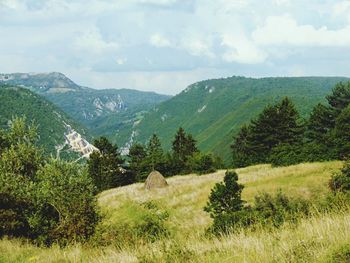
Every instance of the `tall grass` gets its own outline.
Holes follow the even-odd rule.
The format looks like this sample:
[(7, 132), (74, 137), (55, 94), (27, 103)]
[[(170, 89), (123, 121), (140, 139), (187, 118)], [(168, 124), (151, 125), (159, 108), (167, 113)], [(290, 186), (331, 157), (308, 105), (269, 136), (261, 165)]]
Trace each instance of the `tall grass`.
[[(278, 229), (270, 229), (246, 230), (220, 237), (209, 237), (204, 234), (211, 221), (207, 214), (202, 209), (206, 202), (211, 189), (215, 183), (222, 180), (225, 171), (220, 171), (216, 173), (202, 176), (191, 175), (168, 178), (169, 188), (145, 191), (142, 184), (136, 184), (103, 192), (99, 197), (99, 203), (106, 217), (103, 224), (112, 228), (136, 226), (148, 215), (149, 211), (139, 207), (145, 202), (154, 201), (157, 205), (157, 211), (166, 212), (168, 216), (165, 222), (170, 234), (161, 236), (156, 240), (134, 242), (130, 243), (126, 242), (112, 243), (106, 246), (97, 246), (76, 244), (65, 248), (53, 247), (48, 249), (35, 247), (25, 241), (4, 239), (0, 241), (0, 262), (338, 262), (346, 253), (350, 239), (350, 212), (346, 210), (324, 214), (320, 213), (304, 219), (298, 224), (286, 224)], [(237, 170), (241, 181), (246, 187), (243, 192), (243, 199), (251, 201), (258, 192), (265, 191), (272, 193), (277, 189), (283, 189), (288, 195), (295, 196), (310, 197), (327, 193), (327, 182), (332, 174), (342, 166), (342, 162), (327, 162), (325, 163), (312, 163), (280, 168), (272, 168), (268, 165), (260, 165)]]

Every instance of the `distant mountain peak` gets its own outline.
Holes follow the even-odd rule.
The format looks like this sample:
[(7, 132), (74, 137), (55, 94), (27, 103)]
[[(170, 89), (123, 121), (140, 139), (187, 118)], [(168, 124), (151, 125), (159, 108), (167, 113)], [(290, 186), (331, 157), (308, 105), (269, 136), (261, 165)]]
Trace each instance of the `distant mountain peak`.
[(18, 73), (4, 74), (0, 74), (0, 84), (6, 84), (22, 86), (30, 89), (39, 93), (59, 93), (71, 91), (75, 91), (83, 89), (82, 87), (78, 85), (62, 73), (58, 72), (49, 72), (47, 73)]

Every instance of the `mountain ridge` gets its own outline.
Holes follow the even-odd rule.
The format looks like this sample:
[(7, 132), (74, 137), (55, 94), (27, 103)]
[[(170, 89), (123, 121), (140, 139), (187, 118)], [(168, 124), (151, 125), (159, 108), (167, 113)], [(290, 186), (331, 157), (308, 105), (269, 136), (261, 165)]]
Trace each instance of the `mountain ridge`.
[(223, 158), (228, 164), (230, 160), (230, 146), (233, 137), (242, 125), (249, 122), (253, 118), (267, 105), (276, 102), (286, 96), (292, 98), (303, 118), (308, 115), (315, 104), (325, 101), (325, 97), (336, 83), (350, 80), (344, 77), (287, 77), (249, 78), (233, 76), (233, 77), (200, 81), (190, 85), (176, 96), (158, 105), (156, 109), (150, 112), (137, 126), (135, 130), (138, 135), (135, 139), (143, 143), (154, 133), (158, 134), (165, 148), (169, 150), (174, 135), (179, 126), (192, 133), (197, 140), (200, 149), (206, 152), (211, 152)]

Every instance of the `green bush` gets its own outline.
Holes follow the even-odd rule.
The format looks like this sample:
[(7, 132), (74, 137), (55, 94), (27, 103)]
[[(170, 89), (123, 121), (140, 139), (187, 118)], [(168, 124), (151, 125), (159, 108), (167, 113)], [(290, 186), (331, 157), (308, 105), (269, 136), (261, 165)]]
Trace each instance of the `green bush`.
[(332, 253), (330, 257), (329, 263), (346, 263), (350, 262), (350, 244), (347, 244), (340, 247), (334, 251)]
[(25, 119), (13, 119), (9, 131), (1, 131), (1, 144), (7, 146), (0, 150), (0, 237), (4, 235), (30, 238), (37, 243), (48, 245), (54, 242), (61, 244), (76, 241), (84, 241), (93, 234), (94, 229), (99, 217), (97, 213), (96, 199), (93, 194), (94, 190), (93, 185), (85, 169), (77, 164), (54, 160), (45, 160), (41, 150), (34, 145), (37, 137), (35, 129), (25, 125)]
[[(95, 226), (99, 219), (97, 211), (97, 201), (94, 195), (94, 186), (85, 168), (77, 164), (56, 160), (51, 160), (37, 172), (37, 178), (38, 181), (36, 191), (37, 207), (46, 211), (50, 210), (53, 215), (53, 222), (51, 222), (47, 233), (41, 233), (40, 237), (50, 243), (53, 241), (63, 244), (74, 241), (86, 241), (94, 232)], [(41, 213), (33, 215), (32, 222), (32, 227), (40, 231), (44, 222), (48, 222), (45, 214)]]
[(341, 171), (341, 172), (333, 176), (332, 177), (329, 182), (329, 188), (334, 192), (349, 192), (350, 190), (350, 162), (347, 162)]
[(132, 246), (138, 243), (153, 242), (162, 238), (170, 235), (170, 231), (166, 223), (169, 216), (168, 212), (160, 207), (157, 203), (153, 202), (138, 203), (130, 201), (125, 203), (118, 209), (118, 213), (106, 215), (106, 219), (98, 226), (94, 239), (95, 245), (110, 245), (121, 246), (130, 245)]

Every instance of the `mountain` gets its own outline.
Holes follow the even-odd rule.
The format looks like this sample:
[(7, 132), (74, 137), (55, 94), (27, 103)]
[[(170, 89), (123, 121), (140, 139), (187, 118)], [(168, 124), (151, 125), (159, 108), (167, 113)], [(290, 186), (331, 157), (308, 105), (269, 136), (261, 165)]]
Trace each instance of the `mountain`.
[(206, 152), (211, 152), (219, 156), (229, 163), (231, 158), (230, 147), (233, 137), (244, 123), (248, 123), (253, 118), (268, 104), (276, 102), (287, 95), (292, 99), (303, 117), (308, 115), (315, 104), (325, 101), (325, 96), (337, 82), (349, 80), (341, 77), (301, 77), (267, 78), (258, 79), (241, 77), (231, 77), (223, 79), (217, 79), (202, 81), (191, 85), (179, 94), (161, 104), (143, 118), (134, 128), (134, 140), (145, 142), (153, 133), (157, 133), (165, 147), (169, 149), (175, 133), (179, 126), (192, 133), (197, 140), (200, 149)]
[(65, 112), (75, 120), (87, 127), (93, 135), (98, 136), (105, 135), (122, 146), (129, 141), (132, 131), (133, 125), (142, 119), (145, 113), (152, 109), (158, 104), (170, 98), (170, 96), (162, 95), (152, 92), (147, 92), (125, 89), (116, 90), (112, 89), (96, 90), (78, 85), (61, 73), (54, 72), (50, 73), (24, 73), (0, 74), (0, 84), (6, 84), (15, 85), (27, 88), (45, 97)]
[(4, 74), (0, 74), (0, 83), (5, 84), (16, 86), (20, 86), (28, 88), (37, 93), (44, 93), (42, 94), (51, 93), (62, 93), (66, 92), (71, 91), (83, 90), (84, 88), (78, 85), (61, 73), (55, 72), (49, 73), (18, 73)]
[[(80, 137), (85, 137), (90, 138), (83, 127), (77, 123), (59, 108), (41, 96), (34, 93), (29, 90), (20, 87), (6, 86), (0, 86), (0, 127), (6, 129), (10, 120), (15, 116), (22, 117), (24, 115), (30, 124), (34, 120), (34, 124), (38, 126), (39, 143), (44, 149), (47, 154), (52, 154), (56, 155), (58, 149), (63, 156), (77, 156), (67, 149), (72, 149), (76, 151), (81, 151), (82, 154), (87, 154), (90, 150), (90, 145), (86, 140)], [(72, 147), (75, 145), (80, 145), (80, 147)], [(74, 140), (70, 139), (74, 136)], [(81, 138), (79, 142), (76, 141)]]

